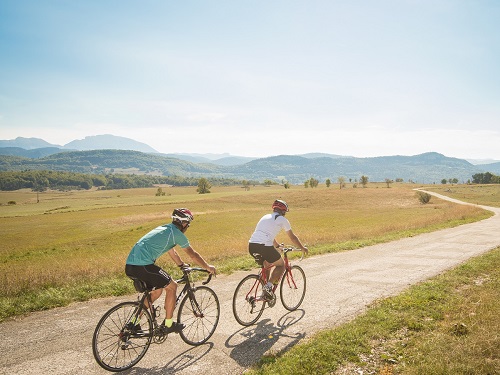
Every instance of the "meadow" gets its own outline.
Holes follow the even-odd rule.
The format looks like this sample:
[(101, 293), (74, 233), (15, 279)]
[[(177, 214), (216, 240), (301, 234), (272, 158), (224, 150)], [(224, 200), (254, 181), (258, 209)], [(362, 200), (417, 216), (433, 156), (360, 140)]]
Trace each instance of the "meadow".
[[(3, 286), (0, 298), (0, 320), (28, 312), (109, 295), (119, 295), (132, 292), (132, 285), (124, 275), (124, 263), (130, 249), (140, 237), (156, 226), (169, 222), (172, 210), (177, 207), (187, 207), (193, 211), (195, 219), (187, 233), (193, 247), (218, 268), (218, 272), (229, 273), (237, 269), (247, 269), (255, 265), (247, 253), (248, 239), (260, 217), (269, 211), (272, 201), (277, 198), (285, 199), (291, 207), (288, 217), (296, 234), (307, 244), (312, 254), (347, 250), (487, 218), (491, 213), (475, 207), (453, 204), (434, 198), (426, 205), (421, 204), (412, 189), (417, 186), (408, 184), (392, 184), (389, 189), (385, 184), (371, 184), (366, 188), (351, 188), (339, 189), (338, 186), (311, 188), (296, 185), (287, 190), (280, 186), (256, 186), (247, 191), (240, 187), (213, 187), (211, 194), (197, 194), (194, 187), (161, 187), (166, 195), (156, 196), (157, 188), (118, 190), (102, 190), (36, 193), (29, 190), (10, 192), (0, 192), (0, 280)], [(168, 270), (175, 270), (167, 256), (158, 259), (158, 264)], [(277, 241), (288, 242), (284, 233)]]
[[(472, 259), (454, 269), (412, 287), (399, 295), (374, 302), (367, 311), (350, 322), (317, 334), (287, 351), (266, 356), (251, 370), (246, 372), (250, 375), (303, 374), (347, 375), (354, 374), (406, 375), (467, 374), (490, 375), (499, 373), (500, 363), (500, 321), (498, 317), (500, 313), (500, 247), (483, 255)], [(460, 185), (451, 187), (429, 186), (425, 188), (451, 197), (477, 204), (500, 207), (500, 185)]]

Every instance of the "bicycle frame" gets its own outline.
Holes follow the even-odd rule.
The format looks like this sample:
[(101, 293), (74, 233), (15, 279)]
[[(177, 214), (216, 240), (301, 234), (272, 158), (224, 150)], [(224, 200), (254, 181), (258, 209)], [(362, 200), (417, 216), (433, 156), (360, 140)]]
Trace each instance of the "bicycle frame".
[[(254, 301), (263, 301), (266, 299), (262, 296), (257, 296), (258, 283), (262, 282), (264, 286), (268, 281), (270, 270), (276, 266), (272, 265), (266, 266), (263, 265), (259, 272), (259, 278), (254, 284), (246, 296), (247, 300), (253, 297)], [(287, 278), (288, 285), (296, 289), (297, 287), (295, 281), (291, 272), (290, 271), (292, 265), (288, 258), (287, 253), (295, 249), (287, 247), (283, 249), (283, 256), (285, 271), (276, 284), (273, 285), (273, 293), (275, 293), (282, 278), (285, 277)]]
[[(144, 310), (148, 310), (153, 320), (153, 332), (141, 334), (136, 334), (137, 337), (142, 337), (155, 336), (158, 325), (156, 319), (159, 315), (159, 307), (154, 306), (151, 297), (151, 291), (154, 289), (146, 288), (144, 289), (142, 297), (139, 298), (140, 306), (132, 317), (136, 320), (141, 316)], [(189, 273), (193, 270), (199, 270), (195, 268), (190, 268), (186, 271), (184, 271), (183, 277), (175, 281), (179, 284), (185, 284), (183, 288), (176, 298), (174, 310), (187, 293), (192, 292), (193, 287), (191, 286), (191, 282), (189, 278)], [(190, 298), (190, 302), (196, 317), (203, 317), (203, 313), (201, 311), (197, 301), (193, 298)], [(212, 276), (210, 274), (206, 281), (202, 282), (203, 285), (209, 284)], [(145, 302), (147, 300), (149, 306), (146, 309)], [(141, 284), (144, 288), (146, 286), (141, 280)]]

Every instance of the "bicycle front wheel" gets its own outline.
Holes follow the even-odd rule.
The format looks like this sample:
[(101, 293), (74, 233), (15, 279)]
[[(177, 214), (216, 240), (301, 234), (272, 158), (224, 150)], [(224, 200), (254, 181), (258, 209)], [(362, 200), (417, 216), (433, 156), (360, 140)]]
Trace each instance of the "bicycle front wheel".
[(139, 323), (133, 324), (130, 323), (131, 318), (135, 316), (140, 306), (140, 302), (124, 302), (115, 306), (105, 313), (96, 326), (93, 337), (92, 344), (94, 358), (101, 367), (109, 371), (116, 372), (122, 371), (130, 368), (139, 362), (143, 357), (151, 344), (153, 328), (153, 324), (151, 316), (147, 310), (143, 310)]
[(216, 294), (211, 288), (204, 286), (199, 286), (188, 292), (181, 302), (178, 312), (178, 322), (183, 323), (186, 327), (179, 333), (183, 341), (190, 345), (196, 346), (205, 343), (213, 334), (218, 324), (220, 313), (220, 306), (218, 298)]
[(244, 326), (249, 326), (255, 323), (261, 316), (264, 310), (265, 305), (265, 301), (263, 297), (262, 282), (258, 275), (248, 275), (237, 286), (233, 296), (233, 304), (232, 304), (234, 316), (238, 323)]
[(306, 277), (304, 272), (302, 268), (294, 264), (289, 270), (287, 270), (282, 278), (280, 286), (280, 297), (283, 305), (287, 310), (292, 311), (296, 310), (301, 304), (305, 296), (306, 288)]

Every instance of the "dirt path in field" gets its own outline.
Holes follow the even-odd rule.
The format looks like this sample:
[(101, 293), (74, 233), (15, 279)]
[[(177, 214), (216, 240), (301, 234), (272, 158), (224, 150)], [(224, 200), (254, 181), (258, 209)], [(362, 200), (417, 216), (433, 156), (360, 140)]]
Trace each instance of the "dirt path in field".
[[(410, 285), (434, 276), (465, 261), (500, 245), (500, 208), (483, 207), (497, 213), (493, 217), (479, 222), (342, 253), (317, 256), (311, 256), (300, 263), (307, 275), (307, 295), (299, 310), (291, 313), (286, 311), (279, 301), (274, 308), (266, 310), (257, 325), (245, 328), (239, 326), (232, 315), (231, 302), (233, 292), (238, 282), (247, 272), (238, 272), (229, 276), (220, 276), (209, 284), (217, 293), (221, 303), (221, 319), (214, 335), (208, 343), (199, 347), (191, 347), (182, 342), (178, 336), (171, 337), (162, 345), (153, 345), (140, 363), (125, 374), (240, 374), (266, 353), (285, 350), (317, 331), (338, 325), (349, 320), (366, 309), (372, 301), (399, 293)], [(0, 324), (0, 374), (62, 374), (103, 374), (108, 373), (97, 365), (92, 356), (91, 341), (94, 328), (100, 317), (112, 306), (122, 301), (135, 299), (135, 295), (126, 297), (101, 299), (32, 314), (25, 318), (13, 320)], [(450, 199), (432, 192), (441, 199)]]

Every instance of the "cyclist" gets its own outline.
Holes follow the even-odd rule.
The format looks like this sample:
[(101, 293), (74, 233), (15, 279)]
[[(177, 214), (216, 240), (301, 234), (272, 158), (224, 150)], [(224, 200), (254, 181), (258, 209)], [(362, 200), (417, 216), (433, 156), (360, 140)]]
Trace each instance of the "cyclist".
[(303, 245), (299, 239), (293, 232), (290, 223), (284, 216), (289, 210), (287, 203), (282, 200), (275, 200), (272, 206), (273, 212), (265, 215), (260, 219), (249, 241), (249, 252), (259, 265), (268, 267), (272, 265), (275, 266), (266, 285), (263, 288), (266, 299), (273, 299), (273, 286), (277, 285), (285, 270), (284, 261), (280, 254), (277, 250), (280, 246), (275, 238), (282, 229), (287, 233), (291, 241), (304, 252), (308, 254), (308, 248)]
[[(193, 261), (213, 274), (217, 273), (215, 267), (207, 263), (200, 254), (191, 247), (185, 233), (194, 217), (190, 210), (183, 208), (173, 210), (172, 217), (172, 223), (160, 226), (152, 230), (141, 238), (134, 246), (130, 252), (126, 262), (125, 272), (127, 276), (144, 281), (148, 287), (155, 289), (151, 292), (151, 298), (153, 302), (159, 298), (165, 289), (165, 304), (166, 318), (159, 327), (164, 333), (179, 332), (184, 328), (184, 324), (172, 321), (176, 298), (177, 284), (168, 273), (155, 264), (157, 258), (167, 252), (171, 258), (180, 268), (186, 266), (174, 248), (178, 244)], [(131, 322), (132, 326), (136, 325), (135, 329), (139, 329), (137, 322)]]

